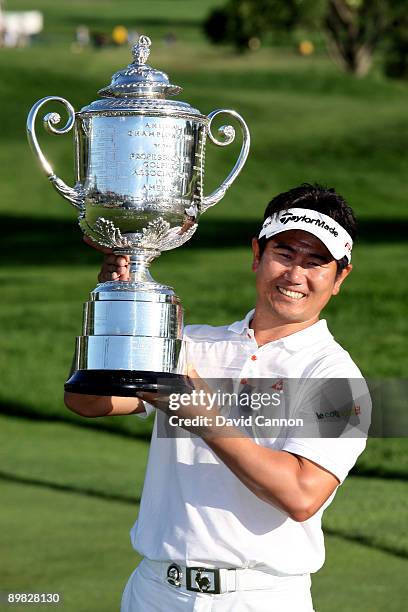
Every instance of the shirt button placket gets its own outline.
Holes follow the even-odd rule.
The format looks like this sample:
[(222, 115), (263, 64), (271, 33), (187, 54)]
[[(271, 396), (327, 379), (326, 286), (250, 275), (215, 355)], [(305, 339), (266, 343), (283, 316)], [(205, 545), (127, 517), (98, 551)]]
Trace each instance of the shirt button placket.
[(248, 362), (247, 360), (249, 377), (253, 379), (258, 378), (259, 376), (259, 363), (257, 354), (253, 352), (249, 357)]

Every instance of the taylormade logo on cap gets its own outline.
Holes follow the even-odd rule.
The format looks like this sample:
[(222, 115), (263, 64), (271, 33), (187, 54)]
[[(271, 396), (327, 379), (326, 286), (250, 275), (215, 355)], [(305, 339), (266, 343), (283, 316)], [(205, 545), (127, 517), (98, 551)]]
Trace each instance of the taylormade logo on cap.
[(300, 216), (294, 214), (288, 211), (287, 211), (280, 217), (279, 221), (284, 224), (286, 224), (290, 221), (297, 222), (313, 223), (317, 226), (322, 228), (328, 231), (336, 237), (338, 236), (338, 232), (335, 227), (328, 225), (323, 219), (319, 218), (313, 218), (308, 216), (304, 214)]
[(267, 218), (264, 222), (258, 237), (268, 239), (282, 232), (292, 230), (303, 230), (313, 234), (322, 241), (336, 260), (340, 260), (342, 257), (346, 257), (349, 263), (351, 260), (351, 252), (353, 244), (353, 240), (346, 230), (336, 221), (327, 215), (311, 209), (292, 208), (287, 210), (278, 212)]

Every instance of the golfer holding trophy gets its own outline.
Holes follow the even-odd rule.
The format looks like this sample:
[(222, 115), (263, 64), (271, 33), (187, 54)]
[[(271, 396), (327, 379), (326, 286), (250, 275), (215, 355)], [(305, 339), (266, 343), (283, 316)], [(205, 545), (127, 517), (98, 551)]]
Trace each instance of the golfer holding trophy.
[[(83, 331), (77, 342), (73, 371), (66, 385), (65, 404), (83, 417), (135, 414), (144, 417), (157, 409), (139, 515), (130, 533), (133, 546), (144, 558), (127, 582), (122, 599), (121, 612), (313, 612), (310, 575), (324, 565), (324, 541), (321, 525), (322, 514), (365, 446), (365, 436), (351, 427), (340, 428), (349, 434), (331, 438), (307, 435), (289, 427), (279, 436), (266, 436), (238, 428), (213, 424), (223, 406), (187, 402), (178, 406), (174, 435), (160, 436), (158, 422), (170, 410), (165, 391), (189, 384), (194, 391), (211, 394), (204, 378), (228, 379), (247, 391), (252, 380), (261, 380), (283, 394), (291, 379), (346, 380), (363, 378), (358, 368), (330, 333), (320, 313), (351, 272), (351, 252), (357, 224), (348, 203), (332, 189), (304, 184), (272, 198), (266, 209), (264, 219), (253, 242), (253, 270), (256, 276), (256, 305), (242, 320), (225, 326), (193, 325), (182, 329), (182, 309), (172, 288), (154, 282), (147, 267), (161, 252), (180, 246), (194, 234), (200, 214), (220, 200), (245, 163), (249, 147), (249, 132), (244, 121), (236, 112), (216, 110), (206, 117), (186, 103), (170, 101), (166, 96), (180, 91), (165, 74), (146, 65), (151, 41), (141, 36), (131, 65), (115, 74), (110, 85), (100, 91), (103, 98), (88, 105), (75, 115), (68, 101), (53, 96), (36, 102), (28, 117), (28, 138), (53, 186), (79, 210), (79, 226), (98, 246), (111, 249), (102, 267), (99, 284), (85, 305)], [(43, 119), (47, 130), (61, 135), (75, 125), (77, 183), (70, 188), (57, 177), (41, 152), (33, 129), (38, 110), (48, 101), (60, 101), (70, 113), (67, 125), (58, 129), (59, 116), (52, 112)], [(242, 127), (243, 143), (237, 164), (222, 185), (209, 196), (203, 196), (204, 150), (207, 135), (216, 145), (226, 146), (235, 138), (232, 126), (222, 127), (220, 142), (211, 132), (212, 121), (220, 112), (232, 115)], [(369, 396), (356, 395), (351, 384), (345, 413), (352, 415), (354, 424), (369, 414)], [(326, 412), (316, 415), (318, 404), (308, 397), (314, 426), (326, 425)], [(196, 415), (208, 418), (208, 424), (197, 427), (191, 424)]]

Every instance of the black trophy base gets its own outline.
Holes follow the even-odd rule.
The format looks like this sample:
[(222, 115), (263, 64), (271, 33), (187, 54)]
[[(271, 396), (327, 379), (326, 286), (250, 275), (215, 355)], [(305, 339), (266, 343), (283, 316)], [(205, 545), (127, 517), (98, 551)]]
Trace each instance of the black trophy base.
[(77, 370), (71, 376), (64, 385), (65, 391), (72, 393), (106, 396), (113, 396), (132, 397), (136, 396), (141, 392), (157, 393), (165, 395), (172, 393), (183, 393), (191, 391), (192, 387), (191, 382), (186, 375), (149, 371), (105, 370)]

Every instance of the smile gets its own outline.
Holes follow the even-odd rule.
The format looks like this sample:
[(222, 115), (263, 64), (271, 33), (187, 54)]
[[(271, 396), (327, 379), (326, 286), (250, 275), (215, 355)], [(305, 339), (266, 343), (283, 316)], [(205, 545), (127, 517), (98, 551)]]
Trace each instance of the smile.
[(280, 293), (287, 297), (298, 300), (306, 296), (305, 295), (305, 294), (300, 292), (288, 290), (278, 286), (277, 288)]

